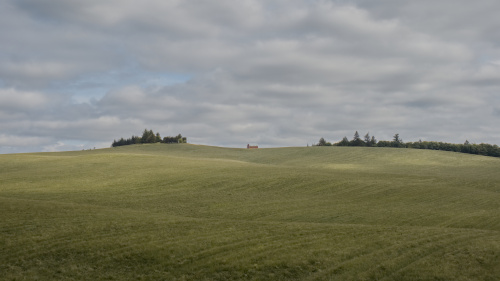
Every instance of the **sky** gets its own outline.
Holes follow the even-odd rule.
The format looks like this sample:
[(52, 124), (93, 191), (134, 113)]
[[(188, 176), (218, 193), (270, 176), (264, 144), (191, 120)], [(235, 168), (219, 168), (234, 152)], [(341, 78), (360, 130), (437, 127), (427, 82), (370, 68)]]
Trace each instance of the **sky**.
[(142, 0), (0, 0), (0, 153), (46, 152), (110, 147), (114, 139), (139, 135), (147, 128), (166, 136), (181, 134), (187, 137), (189, 143), (242, 148), (249, 144), (267, 147), (303, 146), (314, 144), (322, 137), (331, 142), (340, 141), (345, 135), (351, 140), (356, 130), (363, 137), (367, 132), (380, 140), (390, 140), (397, 132), (404, 141), (419, 140), (500, 144), (500, 2), (496, 0), (424, 0), (418, 1), (370, 0)]

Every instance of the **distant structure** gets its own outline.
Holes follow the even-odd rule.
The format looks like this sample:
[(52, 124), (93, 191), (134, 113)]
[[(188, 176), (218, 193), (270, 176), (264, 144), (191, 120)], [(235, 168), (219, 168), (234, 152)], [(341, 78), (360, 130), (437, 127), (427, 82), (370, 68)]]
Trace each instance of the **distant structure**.
[(247, 149), (256, 149), (259, 147), (257, 146), (250, 146), (250, 144), (247, 144)]

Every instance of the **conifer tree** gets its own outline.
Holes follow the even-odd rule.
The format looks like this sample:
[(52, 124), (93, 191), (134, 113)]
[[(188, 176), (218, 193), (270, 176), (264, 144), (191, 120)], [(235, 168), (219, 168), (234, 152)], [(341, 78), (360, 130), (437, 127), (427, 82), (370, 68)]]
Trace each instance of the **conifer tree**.
[(363, 140), (360, 137), (358, 132), (356, 131), (354, 135), (354, 137), (350, 144), (352, 145), (350, 146), (363, 146), (364, 144)]
[(366, 145), (366, 146), (370, 146), (370, 141), (371, 139), (369, 133), (367, 133), (364, 137), (364, 141)]
[(392, 144), (393, 144), (394, 147), (402, 147), (403, 145), (403, 140), (400, 138), (398, 133), (394, 135)]

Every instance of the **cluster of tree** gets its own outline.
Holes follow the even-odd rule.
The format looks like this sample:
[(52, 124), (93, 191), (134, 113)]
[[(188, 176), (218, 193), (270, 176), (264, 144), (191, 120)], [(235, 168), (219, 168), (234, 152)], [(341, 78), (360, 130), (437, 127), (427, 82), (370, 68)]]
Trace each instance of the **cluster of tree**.
[(317, 145), (318, 146), (356, 146), (379, 147), (389, 147), (406, 148), (423, 149), (438, 150), (458, 152), (488, 156), (500, 157), (500, 146), (488, 144), (483, 143), (479, 144), (472, 144), (466, 140), (464, 144), (457, 144), (441, 142), (429, 141), (408, 142), (406, 143), (400, 138), (399, 134), (395, 134), (392, 141), (377, 141), (375, 137), (371, 136), (367, 133), (364, 138), (360, 138), (359, 133), (356, 131), (352, 140), (348, 140), (345, 136), (341, 141), (333, 144), (327, 141), (322, 137)]
[(180, 134), (174, 137), (167, 136), (162, 139), (159, 133), (155, 133), (151, 130), (145, 129), (141, 137), (133, 135), (132, 137), (125, 139), (123, 137), (118, 140), (113, 140), (112, 147), (127, 145), (135, 144), (148, 143), (187, 143), (187, 138)]
[(409, 148), (422, 149), (438, 150), (458, 152), (473, 154), (482, 155), (487, 156), (500, 157), (500, 147), (497, 145), (493, 145), (484, 143), (478, 144), (471, 144), (466, 140), (464, 144), (457, 144), (441, 142), (429, 141), (421, 141), (416, 142), (411, 142), (405, 143), (405, 147)]
[[(378, 142), (374, 136), (370, 136), (368, 132), (362, 140), (358, 132), (356, 131), (353, 139), (349, 141), (346, 136), (339, 142), (333, 144), (329, 142), (327, 142), (324, 138), (320, 138), (319, 142), (316, 146), (367, 146), (372, 147), (377, 146)], [(399, 140), (399, 135), (398, 138)]]

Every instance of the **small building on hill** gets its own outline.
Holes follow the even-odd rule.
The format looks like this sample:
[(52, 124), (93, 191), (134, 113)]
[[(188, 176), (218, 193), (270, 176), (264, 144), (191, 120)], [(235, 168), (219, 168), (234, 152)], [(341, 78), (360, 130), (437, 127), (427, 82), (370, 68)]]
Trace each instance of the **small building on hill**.
[(247, 149), (256, 149), (259, 147), (257, 146), (252, 146), (249, 144), (247, 144)]

